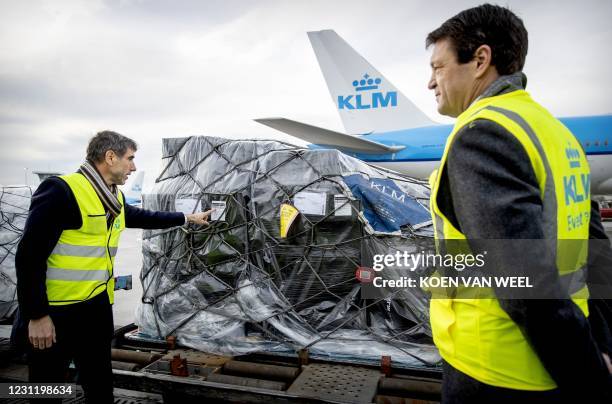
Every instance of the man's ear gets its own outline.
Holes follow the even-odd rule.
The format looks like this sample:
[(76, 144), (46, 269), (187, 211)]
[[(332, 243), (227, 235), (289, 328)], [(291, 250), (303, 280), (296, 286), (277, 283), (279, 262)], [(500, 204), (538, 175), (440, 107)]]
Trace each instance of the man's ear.
[(479, 46), (474, 53), (474, 59), (476, 62), (476, 78), (481, 78), (487, 71), (491, 65), (492, 59), (492, 51), (489, 45), (484, 44)]
[(105, 161), (108, 165), (112, 166), (114, 162), (114, 157), (115, 159), (116, 155), (113, 150), (107, 150), (105, 153)]

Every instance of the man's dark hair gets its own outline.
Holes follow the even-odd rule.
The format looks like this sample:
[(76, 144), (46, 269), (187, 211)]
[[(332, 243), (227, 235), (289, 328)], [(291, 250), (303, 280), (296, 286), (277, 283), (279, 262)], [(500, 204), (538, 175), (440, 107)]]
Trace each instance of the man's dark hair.
[(504, 7), (488, 4), (483, 5), (465, 10), (444, 22), (440, 27), (428, 34), (426, 41), (427, 48), (440, 40), (448, 39), (456, 52), (458, 63), (462, 64), (471, 61), (477, 48), (485, 44), (491, 48), (492, 54), (492, 60), (491, 64), (495, 66), (500, 75), (508, 75), (522, 70), (528, 50), (528, 34), (521, 19), (508, 9)]
[(112, 150), (120, 159), (126, 153), (128, 149), (137, 150), (137, 145), (135, 141), (118, 133), (111, 131), (100, 131), (90, 141), (87, 148), (87, 160), (94, 163), (99, 163), (104, 161), (105, 155), (108, 150)]

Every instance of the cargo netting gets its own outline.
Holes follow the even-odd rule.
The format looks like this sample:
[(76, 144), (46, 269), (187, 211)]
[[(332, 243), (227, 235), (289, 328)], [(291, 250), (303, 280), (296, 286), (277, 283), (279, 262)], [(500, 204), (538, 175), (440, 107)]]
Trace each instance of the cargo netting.
[(336, 150), (311, 150), (276, 141), (227, 139), (199, 136), (195, 137), (163, 139), (162, 171), (152, 191), (143, 196), (143, 207), (152, 210), (195, 212), (215, 208), (209, 226), (186, 226), (164, 230), (145, 230), (143, 234), (142, 301), (137, 309), (136, 320), (142, 335), (160, 339), (175, 335), (179, 344), (212, 353), (235, 355), (257, 352), (294, 353), (304, 348), (312, 355), (334, 359), (376, 363), (385, 354), (396, 364), (421, 367), (434, 366), (441, 360), (432, 342), (429, 323), (428, 296), (419, 289), (397, 289), (391, 295), (375, 299), (364, 299), (361, 294), (361, 283), (356, 277), (357, 268), (371, 268), (374, 255), (432, 250), (433, 231), (428, 210), (429, 190), (425, 182), (370, 165)]
[(18, 306), (17, 298), (16, 283), (15, 256), (17, 246), (22, 236), (30, 205), (32, 195), (32, 191), (30, 187), (22, 186), (3, 186), (0, 190), (0, 303), (0, 322), (10, 321)]

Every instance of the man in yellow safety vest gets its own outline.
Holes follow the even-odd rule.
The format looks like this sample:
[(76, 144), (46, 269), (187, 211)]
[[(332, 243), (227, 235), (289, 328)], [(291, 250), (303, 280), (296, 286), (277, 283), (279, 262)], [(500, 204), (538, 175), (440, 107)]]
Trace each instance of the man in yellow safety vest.
[[(507, 8), (485, 4), (456, 14), (427, 36), (426, 45), (433, 48), (431, 59), (432, 76), (427, 87), (434, 91), (440, 114), (458, 118), (446, 145), (439, 169), (431, 175), (431, 209), (438, 251), (455, 251), (453, 242), (464, 240), (466, 248), (483, 252), (487, 245), (487, 268), (496, 271), (493, 275), (519, 273), (532, 275), (540, 289), (530, 295), (500, 295), (498, 288), (481, 294), (433, 295), (430, 308), (433, 339), (444, 361), (443, 403), (555, 402), (585, 399), (589, 402), (603, 402), (610, 398), (610, 363), (606, 346), (595, 339), (588, 323), (588, 290), (584, 282), (588, 252), (589, 220), (568, 225), (567, 217), (592, 218), (588, 186), (589, 168), (582, 148), (570, 131), (525, 92), (526, 77), (522, 72), (527, 52), (528, 35), (521, 19)], [(571, 199), (564, 196), (564, 183), (569, 178), (582, 179), (587, 197)]]
[(16, 335), (26, 341), (30, 382), (64, 383), (69, 361), (73, 359), (88, 402), (113, 402), (112, 374), (110, 353), (113, 325), (112, 307), (114, 296), (114, 261), (121, 233), (125, 227), (146, 228), (167, 228), (192, 223), (206, 226), (210, 211), (185, 215), (179, 212), (157, 212), (137, 208), (125, 203), (123, 193), (116, 187), (125, 183), (129, 175), (136, 170), (134, 159), (137, 147), (134, 141), (115, 132), (103, 131), (94, 136), (87, 147), (87, 158), (76, 173), (48, 178), (40, 184), (33, 196), (24, 232), (16, 253), (16, 263), (19, 310)]

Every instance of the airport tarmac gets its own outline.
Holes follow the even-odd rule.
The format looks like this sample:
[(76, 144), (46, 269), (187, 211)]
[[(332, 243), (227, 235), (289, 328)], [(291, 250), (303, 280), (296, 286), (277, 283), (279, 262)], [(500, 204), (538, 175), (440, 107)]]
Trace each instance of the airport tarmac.
[[(113, 307), (115, 326), (120, 326), (129, 324), (134, 322), (136, 309), (140, 301), (142, 294), (142, 286), (140, 280), (140, 274), (142, 266), (142, 229), (125, 229), (122, 235), (115, 263), (115, 275), (127, 275), (131, 274), (133, 278), (132, 289), (128, 291), (122, 290), (115, 291), (115, 303)], [(612, 221), (607, 221), (603, 223), (608, 237), (612, 239)]]
[(142, 267), (142, 236), (143, 230), (139, 229), (125, 229), (122, 234), (118, 250), (115, 261), (115, 276), (132, 275), (132, 289), (127, 291), (125, 290), (119, 290), (115, 292), (113, 310), (115, 327), (129, 324), (134, 322), (136, 309), (140, 301), (142, 294), (142, 286), (140, 280), (140, 275)]

